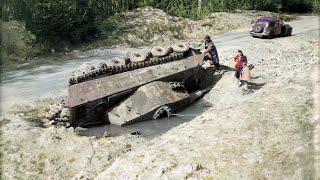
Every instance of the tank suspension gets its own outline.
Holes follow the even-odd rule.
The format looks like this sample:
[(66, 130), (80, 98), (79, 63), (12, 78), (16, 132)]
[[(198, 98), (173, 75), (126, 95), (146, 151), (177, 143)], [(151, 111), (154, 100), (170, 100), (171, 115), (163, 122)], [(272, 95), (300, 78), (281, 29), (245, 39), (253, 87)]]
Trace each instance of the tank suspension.
[(99, 69), (94, 70), (88, 73), (75, 77), (71, 77), (69, 80), (69, 85), (73, 85), (79, 83), (93, 79), (101, 77), (120, 73), (133, 70), (150, 66), (152, 66), (176, 60), (179, 60), (183, 58), (183, 53), (179, 53), (173, 52), (166, 56), (160, 57), (156, 57), (148, 59), (144, 61), (134, 62), (127, 63), (126, 65), (107, 66), (105, 63), (101, 64)]

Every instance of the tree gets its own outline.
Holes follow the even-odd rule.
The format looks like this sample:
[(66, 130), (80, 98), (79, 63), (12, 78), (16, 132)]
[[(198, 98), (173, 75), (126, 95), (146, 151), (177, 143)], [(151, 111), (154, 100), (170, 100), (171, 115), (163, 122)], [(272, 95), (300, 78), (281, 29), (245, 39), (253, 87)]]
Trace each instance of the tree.
[(198, 0), (198, 16), (202, 16), (201, 15), (202, 1), (203, 0)]

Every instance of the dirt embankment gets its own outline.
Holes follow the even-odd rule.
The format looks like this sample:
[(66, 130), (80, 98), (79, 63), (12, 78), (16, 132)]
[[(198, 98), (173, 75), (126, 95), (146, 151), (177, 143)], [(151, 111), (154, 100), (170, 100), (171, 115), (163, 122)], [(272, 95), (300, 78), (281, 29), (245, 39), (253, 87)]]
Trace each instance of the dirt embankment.
[[(139, 8), (134, 11), (116, 14), (103, 22), (100, 27), (100, 31), (102, 32), (102, 40), (89, 45), (95, 47), (123, 44), (135, 47), (137, 46), (157, 44), (164, 44), (179, 40), (194, 39), (202, 38), (206, 34), (214, 34), (242, 27), (248, 27), (253, 19), (263, 16), (277, 16), (273, 13), (264, 11), (246, 11), (224, 12), (219, 12), (213, 13), (199, 20), (195, 20), (172, 16), (159, 9), (148, 7), (144, 8)], [(294, 16), (283, 16), (290, 20)]]

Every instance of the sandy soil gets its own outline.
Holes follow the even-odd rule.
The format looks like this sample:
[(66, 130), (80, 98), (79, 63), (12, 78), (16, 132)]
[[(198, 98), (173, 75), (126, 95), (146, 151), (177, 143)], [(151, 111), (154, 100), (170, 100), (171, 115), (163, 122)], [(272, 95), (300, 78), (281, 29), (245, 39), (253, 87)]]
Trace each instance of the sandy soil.
[(318, 92), (319, 78), (319, 18), (310, 16), (291, 23), (294, 29), (294, 35), (290, 37), (276, 38), (271, 40), (250, 38), (246, 29), (237, 30), (215, 36), (214, 39), (223, 65), (232, 66), (230, 58), (241, 48), (248, 57), (249, 61), (258, 64), (252, 72), (254, 78), (250, 85), (251, 92), (243, 94), (243, 89), (239, 88), (232, 71), (226, 71), (216, 76), (217, 82), (213, 89), (203, 98), (213, 106), (191, 121), (181, 124), (164, 134), (149, 141), (143, 137), (127, 134), (115, 137), (90, 137), (78, 136), (72, 128), (56, 127), (44, 128), (32, 126), (18, 116), (8, 116), (0, 121), (2, 125), (1, 131), (2, 179), (145, 179), (179, 179), (190, 178), (235, 179), (318, 179), (320, 174), (320, 136)]

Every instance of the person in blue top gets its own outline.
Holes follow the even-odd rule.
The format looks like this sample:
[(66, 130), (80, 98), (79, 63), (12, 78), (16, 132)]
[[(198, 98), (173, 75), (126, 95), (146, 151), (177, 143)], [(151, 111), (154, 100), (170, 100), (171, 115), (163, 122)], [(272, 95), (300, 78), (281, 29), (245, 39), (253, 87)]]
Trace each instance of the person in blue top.
[(212, 38), (208, 35), (207, 34), (204, 38), (205, 44), (205, 50), (203, 52), (204, 56), (203, 60), (206, 61), (208, 61), (209, 60), (211, 65), (215, 65), (217, 68), (218, 70), (220, 66), (219, 62), (219, 58), (218, 53), (216, 47), (211, 39)]

